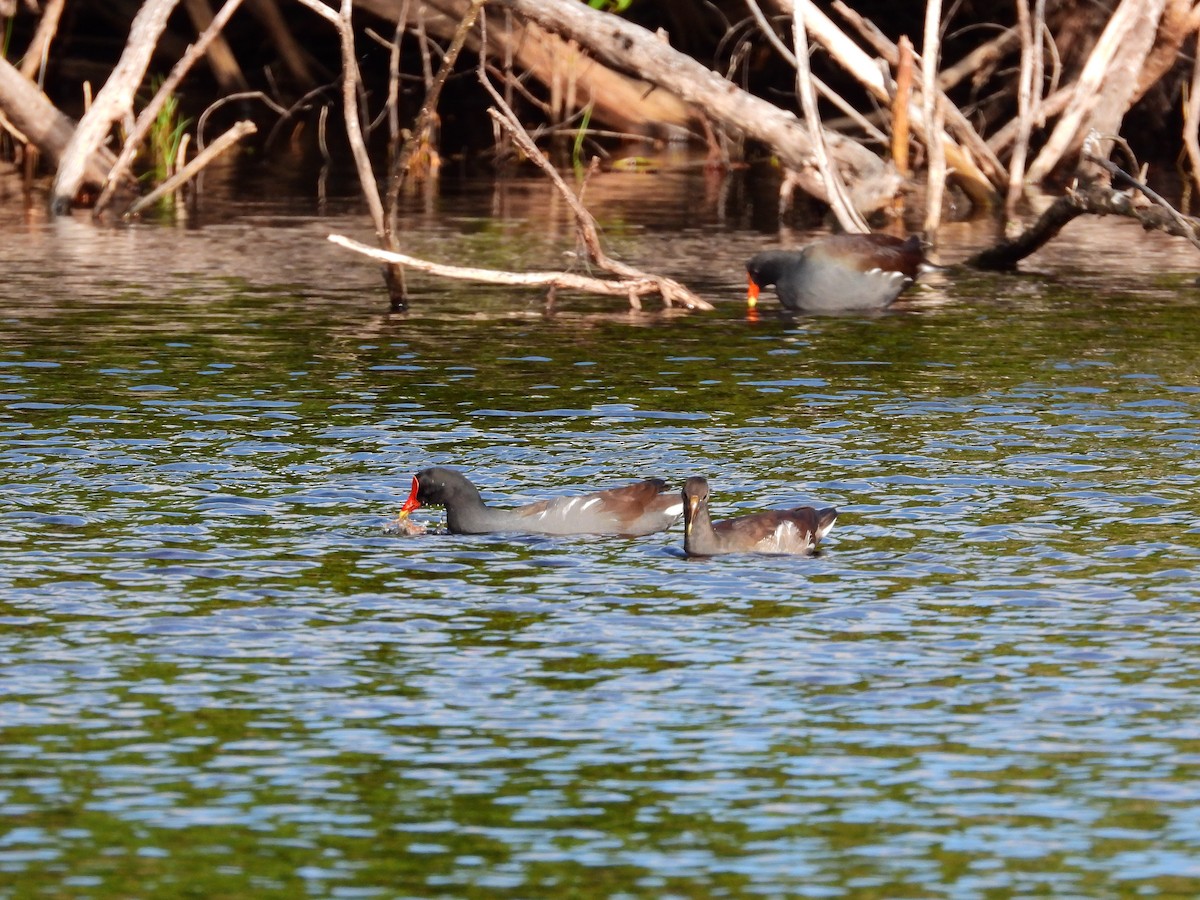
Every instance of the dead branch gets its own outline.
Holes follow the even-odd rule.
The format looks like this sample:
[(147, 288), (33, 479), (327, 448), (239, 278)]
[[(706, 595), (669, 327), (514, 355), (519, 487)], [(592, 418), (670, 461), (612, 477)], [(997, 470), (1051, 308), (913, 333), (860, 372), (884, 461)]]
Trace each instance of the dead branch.
[(243, 0), (228, 0), (216, 16), (212, 17), (207, 28), (176, 63), (151, 100), (138, 116), (132, 130), (123, 145), (121, 151), (95, 204), (93, 214), (98, 215), (107, 207), (117, 186), (128, 172), (134, 158), (149, 133), (160, 110), (198, 59), (204, 54), (240, 5)]
[[(43, 73), (50, 46), (56, 33), (63, 9), (65, 5), (65, 0), (50, 0), (46, 4), (41, 18), (20, 65), (20, 72), (31, 80), (35, 73)], [(40, 76), (37, 83), (41, 84)]]
[[(1019, 262), (1045, 245), (1071, 221), (1083, 214), (1116, 215), (1136, 219), (1145, 230), (1155, 230), (1186, 239), (1200, 249), (1200, 219), (1184, 216), (1173, 208), (1159, 195), (1110, 161), (1085, 152), (1078, 183), (1057, 199), (1041, 214), (1035, 223), (1014, 239), (1006, 240), (968, 259), (965, 264), (976, 268), (992, 270), (1013, 270)], [(1135, 204), (1129, 194), (1122, 187), (1138, 190), (1156, 205), (1147, 207)]]
[(924, 231), (927, 240), (934, 241), (941, 221), (941, 208), (944, 195), (946, 178), (946, 155), (942, 138), (944, 115), (944, 95), (937, 89), (937, 74), (940, 49), (941, 0), (928, 0), (924, 24), (922, 62), (922, 110), (927, 138), (928, 159), (926, 212), (924, 222)]
[(1184, 128), (1183, 133), (1184, 142), (1191, 169), (1191, 180), (1196, 187), (1200, 189), (1200, 138), (1197, 133), (1200, 128), (1200, 34), (1197, 34), (1197, 53), (1193, 63), (1191, 81), (1183, 111)]
[(1067, 157), (1079, 151), (1089, 133), (1094, 130), (1104, 134), (1117, 134), (1123, 118), (1133, 100), (1138, 73), (1151, 52), (1166, 0), (1121, 0), (1092, 51), (1072, 91), (1068, 106), (1039, 153), (1029, 167), (1028, 178), (1035, 183), (1043, 180)]
[(895, 90), (891, 105), (892, 117), (892, 133), (890, 143), (893, 161), (900, 173), (907, 177), (911, 174), (909, 148), (910, 135), (909, 120), (909, 107), (912, 97), (914, 49), (910, 39), (904, 34), (898, 41), (899, 57), (895, 80)]
[[(1046, 120), (1058, 115), (1069, 105), (1073, 92), (1071, 88), (1064, 88), (1047, 95), (1040, 101), (1032, 122), (1033, 127), (1040, 127)], [(1020, 118), (1014, 118), (999, 129), (987, 140), (994, 153), (1001, 153), (1018, 139), (1020, 126)]]
[[(810, 66), (808, 76), (819, 94), (836, 107), (852, 122), (881, 144), (887, 144), (887, 137), (865, 116), (813, 74)], [(755, 0), (745, 0), (760, 30), (780, 55), (794, 68), (798, 67), (797, 57), (782, 41)]]
[[(516, 273), (497, 270), (455, 266), (437, 263), (400, 253), (371, 247), (341, 235), (330, 234), (328, 241), (386, 264), (406, 267), (441, 277), (491, 284), (558, 290), (568, 290), (610, 296), (624, 296), (630, 298), (632, 308), (641, 308), (636, 298), (660, 292), (661, 284), (653, 277), (640, 280), (606, 280), (568, 272), (542, 272)], [(712, 309), (710, 305), (701, 300), (701, 309)]]
[(125, 49), (120, 60), (76, 128), (62, 155), (52, 188), (51, 207), (55, 214), (66, 213), (84, 180), (87, 159), (101, 146), (114, 122), (131, 113), (134, 95), (144, 76), (152, 53), (171, 13), (179, 0), (146, 0), (133, 19)]
[(1018, 109), (1017, 124), (1017, 134), (1009, 164), (1009, 176), (1005, 204), (1005, 216), (1011, 219), (1023, 194), (1025, 168), (1034, 115), (1035, 32), (1028, 0), (1016, 0), (1018, 24), (1017, 31), (1020, 37), (1021, 53), (1017, 89)]
[[(650, 90), (647, 82), (629, 73), (621, 66), (610, 66), (593, 58), (582, 61), (589, 91), (581, 100), (594, 103), (593, 121), (624, 131), (637, 131), (649, 125), (658, 130), (673, 131), (677, 128), (686, 128), (694, 116), (694, 111), (676, 95), (665, 89)], [(502, 10), (506, 27), (492, 29), (490, 45), (495, 56), (508, 61), (509, 71), (517, 67), (548, 86), (552, 83), (559, 60), (565, 55), (567, 40), (553, 31), (514, 17), (511, 10)], [(470, 0), (426, 0), (424, 22), (430, 33), (441, 40), (451, 40)], [(357, 0), (357, 5), (385, 18), (396, 19), (397, 0)], [(477, 52), (480, 46), (472, 35), (465, 49)], [(409, 25), (415, 25), (416, 12), (410, 14)]]
[(221, 27), (213, 30), (213, 25), (216, 20), (208, 0), (183, 0), (185, 9), (198, 35), (208, 36), (205, 52), (209, 66), (223, 92), (243, 91), (249, 89), (249, 85), (233, 52), (223, 35)]
[(938, 76), (938, 87), (945, 92), (951, 90), (965, 79), (977, 77), (977, 73), (994, 68), (1010, 52), (1020, 43), (1017, 29), (1008, 28), (1003, 30), (999, 35), (972, 50), (952, 65), (942, 69)]
[[(701, 109), (720, 123), (770, 146), (785, 166), (798, 172), (805, 192), (825, 202), (829, 199), (818, 173), (809, 166), (812, 148), (806, 132), (794, 115), (742, 90), (706, 66), (676, 50), (645, 29), (580, 3), (566, 3), (553, 0), (495, 0), (496, 4), (546, 28), (572, 38), (604, 62), (637, 72), (650, 84), (666, 90)], [(868, 214), (889, 205), (900, 185), (900, 177), (870, 150), (842, 135), (827, 134), (831, 153), (846, 174), (856, 209)], [(812, 10), (811, 3), (805, 7), (806, 23)]]
[(794, 0), (792, 9), (797, 79), (796, 91), (799, 96), (810, 138), (817, 167), (829, 198), (830, 207), (843, 230), (856, 233), (866, 233), (870, 230), (861, 214), (853, 208), (844, 183), (829, 157), (817, 106), (816, 95), (809, 63), (807, 35), (804, 22), (804, 4), (798, 0)]
[(444, 54), (436, 76), (430, 73), (426, 95), (410, 135), (394, 158), (390, 173), (387, 198), (388, 204), (387, 235), (394, 243), (398, 230), (398, 214), (399, 198), (413, 157), (429, 140), (437, 115), (437, 110), (442, 89), (473, 27), (485, 0), (471, 0), (470, 6), (460, 23), (450, 46)]
[[(76, 131), (77, 123), (59, 110), (33, 82), (24, 76), (8, 61), (0, 57), (0, 116), (56, 165), (62, 159)], [(102, 185), (110, 170), (116, 157), (104, 147), (97, 147), (83, 159), (82, 181), (94, 185)]]
[(340, 11), (336, 12), (317, 0), (300, 0), (301, 3), (333, 25), (339, 35), (343, 67), (342, 90), (344, 121), (361, 188), (378, 238), (383, 241), (386, 231), (384, 208), (363, 137), (361, 119), (359, 114), (357, 93), (360, 79), (355, 50), (352, 20), (353, 0), (341, 0)]
[[(938, 88), (947, 125), (953, 136), (942, 133), (941, 140), (948, 167), (953, 170), (959, 182), (977, 205), (987, 209), (994, 202), (997, 189), (1006, 183), (1005, 169), (991, 149), (953, 102)], [(810, 27), (820, 27), (813, 35), (845, 69), (882, 102), (890, 102), (883, 75), (866, 54), (826, 17), (815, 15), (810, 18)], [(838, 0), (832, 6), (858, 30), (893, 69), (899, 65), (899, 48), (870, 22)], [(909, 114), (918, 137), (929, 147), (933, 137), (925, 132), (926, 116)]]
[(215, 159), (245, 137), (256, 132), (257, 128), (253, 122), (245, 120), (237, 123), (221, 135), (174, 175), (164, 181), (150, 193), (140, 198), (129, 207), (126, 217), (136, 216), (165, 196), (177, 190), (197, 175)]
[(567, 202), (575, 217), (578, 233), (593, 263), (604, 270), (616, 275), (632, 288), (628, 294), (631, 299), (651, 291), (633, 291), (632, 286), (647, 283), (656, 285), (655, 291), (660, 294), (665, 305), (669, 307), (677, 303), (689, 309), (712, 310), (712, 306), (685, 287), (671, 279), (642, 272), (634, 267), (611, 258), (603, 250), (595, 220), (583, 205), (579, 197), (570, 190), (557, 171), (532, 140), (504, 99), (487, 78), (481, 59), (479, 77), (498, 107), (488, 111), (492, 118), (509, 136), (520, 150), (540, 167)]

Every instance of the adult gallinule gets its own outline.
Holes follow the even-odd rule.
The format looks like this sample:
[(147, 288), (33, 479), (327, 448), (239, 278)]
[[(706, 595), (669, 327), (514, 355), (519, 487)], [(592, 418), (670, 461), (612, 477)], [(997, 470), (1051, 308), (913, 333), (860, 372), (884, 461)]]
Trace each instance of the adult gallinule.
[(640, 536), (666, 529), (680, 518), (683, 508), (677, 496), (666, 494), (667, 483), (657, 477), (621, 487), (569, 497), (561, 496), (514, 508), (495, 508), (486, 506), (477, 488), (458, 470), (433, 466), (417, 472), (413, 479), (411, 492), (399, 514), (401, 520), (423, 505), (445, 506), (447, 513), (447, 527), (451, 533), (467, 534), (518, 532), (562, 535), (569, 534), (612, 534)]
[(747, 300), (750, 307), (756, 305), (760, 290), (773, 285), (783, 306), (793, 311), (812, 312), (831, 312), (881, 309), (892, 303), (903, 290), (911, 284), (926, 263), (920, 239), (915, 235), (903, 240), (886, 234), (841, 234), (818, 240), (799, 250), (769, 250), (757, 254), (746, 263), (749, 284)]
[(785, 510), (770, 510), (729, 519), (712, 524), (708, 507), (709, 487), (706, 478), (695, 476), (687, 478), (682, 491), (684, 506), (684, 550), (688, 556), (707, 556), (732, 553), (808, 554), (833, 526), (837, 517), (837, 509), (831, 508), (818, 510), (811, 507), (802, 507)]

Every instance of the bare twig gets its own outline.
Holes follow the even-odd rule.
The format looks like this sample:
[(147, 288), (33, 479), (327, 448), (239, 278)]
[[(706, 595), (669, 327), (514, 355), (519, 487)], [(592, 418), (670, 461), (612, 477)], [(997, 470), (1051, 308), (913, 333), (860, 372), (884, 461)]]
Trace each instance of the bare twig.
[[(413, 157), (429, 140), (436, 120), (441, 91), (473, 27), (485, 0), (473, 0), (459, 23), (450, 45), (442, 57), (437, 74), (427, 84), (426, 94), (412, 131), (404, 144), (392, 157), (386, 203), (386, 216), (380, 236), (385, 247), (394, 250), (399, 246), (399, 197)], [(391, 266), (384, 271), (393, 310), (399, 311), (407, 308), (407, 291), (403, 270), (398, 266)], [(429, 65), (428, 48), (424, 33), (423, 18), (419, 18), (419, 39), (424, 69), (428, 79)], [(419, 8), (418, 15), (424, 16)]]
[(1002, 31), (999, 35), (980, 45), (960, 59), (954, 65), (946, 67), (939, 72), (938, 81), (939, 88), (943, 91), (950, 91), (966, 78), (975, 76), (986, 67), (994, 66), (1019, 44), (1018, 30), (1009, 28)]
[(363, 137), (357, 95), (360, 78), (355, 51), (352, 18), (353, 5), (352, 0), (341, 0), (340, 10), (335, 12), (317, 0), (299, 0), (303, 5), (320, 15), (333, 25), (339, 34), (343, 67), (342, 90), (344, 121), (361, 188), (377, 235), (380, 239), (384, 239), (386, 228), (383, 205)]
[[(882, 144), (887, 144), (887, 136), (867, 118), (821, 80), (812, 74), (810, 69), (809, 77), (819, 94), (835, 106), (846, 116), (875, 140)], [(798, 67), (797, 57), (782, 41), (761, 9), (756, 0), (745, 0), (760, 30), (780, 55), (794, 68)]]
[(942, 137), (943, 131), (942, 126), (944, 95), (937, 88), (937, 71), (940, 52), (940, 32), (941, 0), (927, 0), (924, 26), (922, 64), (922, 99), (928, 155), (927, 188), (927, 204), (924, 225), (926, 240), (935, 241), (941, 217), (941, 207), (945, 189), (946, 159)]
[(31, 80), (36, 72), (39, 76), (36, 82), (41, 86), (50, 45), (57, 31), (58, 25), (66, 0), (48, 0), (34, 35), (30, 42), (20, 66), (21, 73)]
[(105, 139), (113, 122), (131, 112), (134, 95), (143, 78), (153, 50), (178, 0), (146, 0), (133, 19), (128, 40), (120, 60), (90, 107), (80, 121), (63, 154), (52, 187), (52, 210), (59, 214), (67, 212), (84, 179), (86, 161)]
[[(1200, 249), (1200, 220), (1184, 216), (1173, 208), (1160, 196), (1107, 159), (1084, 152), (1079, 183), (1053, 202), (1034, 223), (1016, 238), (1008, 239), (971, 257), (964, 264), (984, 269), (1007, 270), (1015, 268), (1018, 262), (1033, 253), (1052, 239), (1072, 220), (1083, 214), (1118, 215), (1135, 219), (1147, 230), (1154, 230), (1184, 238)], [(1132, 188), (1141, 192), (1156, 204), (1148, 207), (1135, 205), (1125, 190), (1115, 189), (1109, 178), (1114, 179), (1116, 188)]]
[(907, 177), (911, 171), (909, 161), (909, 104), (911, 104), (914, 61), (913, 45), (907, 35), (902, 35), (898, 42), (899, 56), (895, 80), (895, 92), (892, 102), (892, 124), (891, 147), (893, 160), (899, 172)]
[(437, 73), (429, 84), (425, 99), (409, 137), (393, 161), (389, 178), (387, 197), (388, 214), (387, 234), (394, 238), (398, 231), (398, 214), (399, 198), (407, 173), (410, 161), (427, 140), (437, 115), (437, 108), (442, 89), (476, 20), (485, 0), (471, 0), (471, 4), (460, 23), (450, 46), (443, 57)]
[(194, 64), (205, 52), (240, 5), (243, 0), (227, 0), (207, 28), (176, 63), (151, 100), (138, 116), (133, 129), (125, 141), (94, 208), (94, 214), (98, 215), (108, 205), (120, 181), (128, 171), (135, 156), (153, 125), (160, 110)]
[(221, 135), (172, 177), (164, 181), (153, 191), (132, 204), (125, 216), (136, 216), (163, 197), (173, 192), (194, 177), (217, 157), (246, 136), (255, 133), (257, 129), (253, 122), (246, 120), (237, 123)]
[(792, 9), (797, 77), (797, 87), (809, 132), (817, 167), (826, 186), (831, 208), (841, 227), (848, 232), (864, 233), (869, 231), (867, 224), (850, 201), (844, 183), (829, 157), (819, 116), (809, 63), (807, 34), (804, 22), (804, 7), (800, 0), (794, 0)]
[(1200, 239), (1197, 235), (1197, 230), (1200, 226), (1196, 220), (1185, 216), (1179, 212), (1164, 198), (1140, 180), (1136, 179), (1127, 172), (1109, 160), (1087, 152), (1085, 143), (1084, 160), (1103, 169), (1114, 179), (1116, 186), (1136, 189), (1166, 214), (1175, 227), (1167, 232), (1187, 238), (1195, 247), (1200, 250)]
[(1198, 34), (1196, 58), (1193, 62), (1192, 76), (1183, 113), (1184, 124), (1183, 133), (1184, 142), (1191, 168), (1191, 178), (1196, 187), (1200, 189), (1200, 139), (1197, 134), (1200, 127), (1200, 34)]
[[(1063, 159), (1081, 148), (1088, 133), (1094, 128), (1104, 133), (1114, 133), (1133, 96), (1137, 81), (1134, 77), (1152, 48), (1157, 24), (1163, 12), (1165, 0), (1121, 0), (1097, 42), (1073, 88), (1067, 108), (1027, 171), (1029, 180), (1039, 182), (1050, 174)], [(1102, 101), (1104, 115), (1100, 116)]]
[[(1071, 88), (1065, 88), (1047, 95), (1039, 102), (1036, 115), (1033, 121), (1034, 127), (1038, 127), (1047, 119), (1056, 116), (1064, 110), (1070, 102), (1072, 94)], [(988, 139), (989, 146), (997, 153), (1002, 152), (1005, 148), (1014, 143), (1018, 136), (1019, 119), (1014, 118), (999, 129)]]
[(1016, 207), (1022, 196), (1026, 161), (1033, 120), (1035, 34), (1028, 0), (1016, 0), (1018, 24), (1017, 29), (1021, 46), (1020, 66), (1017, 87), (1018, 98), (1017, 136), (1009, 163), (1009, 176), (1005, 202), (1005, 214), (1011, 220), (1015, 213)]
[[(537, 288), (570, 290), (609, 296), (639, 297), (660, 292), (661, 285), (658, 280), (651, 276), (638, 280), (606, 280), (568, 272), (540, 272), (518, 273), (497, 270), (455, 266), (433, 262), (393, 251), (379, 249), (333, 233), (327, 238), (333, 243), (373, 259), (392, 265), (407, 267), (441, 277), (484, 283)], [(705, 303), (701, 308), (712, 309)]]
[[(632, 298), (653, 292), (659, 293), (667, 307), (677, 303), (691, 309), (712, 310), (712, 306), (679, 283), (667, 278), (642, 272), (634, 267), (611, 258), (603, 250), (594, 219), (537, 147), (490, 82), (484, 82), (500, 110), (488, 110), (494, 121), (507, 132), (518, 148), (540, 167), (567, 202), (575, 217), (580, 237), (593, 263), (598, 267), (618, 276), (631, 288), (628, 295)], [(632, 289), (636, 286), (648, 282), (656, 286), (650, 290)]]
[[(306, 111), (312, 107), (310, 101), (315, 97), (333, 90), (336, 86), (335, 82), (313, 88), (285, 109), (264, 93), (256, 92), (241, 96), (260, 100), (279, 115), (279, 119), (275, 122), (263, 143), (264, 151), (269, 150), (274, 144), (276, 138), (282, 127), (300, 111)], [(203, 124), (208, 116), (220, 105), (224, 104), (229, 98), (223, 98), (212, 105), (201, 115), (198, 127), (198, 138), (203, 136)], [(323, 103), (322, 108), (327, 108)]]
[(399, 99), (401, 46), (408, 16), (409, 0), (403, 0), (389, 51), (389, 76), (387, 100), (387, 110), (389, 130), (389, 146), (394, 153), (400, 137), (399, 114)]

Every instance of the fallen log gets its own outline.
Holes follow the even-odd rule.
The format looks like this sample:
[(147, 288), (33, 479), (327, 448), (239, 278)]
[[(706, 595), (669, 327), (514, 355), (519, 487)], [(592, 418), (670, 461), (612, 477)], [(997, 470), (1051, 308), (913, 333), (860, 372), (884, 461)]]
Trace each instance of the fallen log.
[[(61, 112), (36, 85), (7, 61), (0, 57), (0, 117), (19, 133), (19, 138), (31, 144), (56, 165), (61, 161), (76, 130), (75, 120)], [(82, 159), (82, 182), (97, 188), (104, 183), (116, 157), (103, 147), (94, 149)], [(132, 180), (125, 179), (126, 187), (132, 187)]]

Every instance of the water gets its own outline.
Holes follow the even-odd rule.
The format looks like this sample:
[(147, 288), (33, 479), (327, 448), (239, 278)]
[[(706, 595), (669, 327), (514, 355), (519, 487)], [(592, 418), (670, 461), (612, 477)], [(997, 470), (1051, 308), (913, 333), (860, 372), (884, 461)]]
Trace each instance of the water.
[[(5, 304), (0, 321), (0, 707), (0, 897), (439, 896), (1186, 897), (1199, 893), (1200, 595), (1198, 304), (1189, 251), (1115, 222), (1081, 223), (1018, 277), (937, 274), (897, 311), (877, 318), (744, 319), (739, 262), (769, 240), (690, 183), (619, 176), (588, 189), (614, 250), (685, 280), (720, 307), (707, 315), (631, 314), (610, 300), (567, 298), (548, 316), (535, 295), (413, 277), (414, 312), (388, 316), (374, 268), (323, 242), (329, 231), (365, 236), (362, 218), (344, 200), (315, 215), (292, 202), (245, 199), (181, 230), (154, 224), (107, 231), (81, 222), (0, 222)], [(840, 519), (819, 557), (684, 559), (679, 529), (640, 540), (385, 534), (417, 467), (458, 464), (497, 502), (518, 502), (650, 476), (708, 475), (718, 517), (773, 505), (837, 505)], [(496, 194), (450, 192), (414, 215), (413, 251), (488, 265), (553, 266), (570, 242), (570, 225), (536, 184)]]

